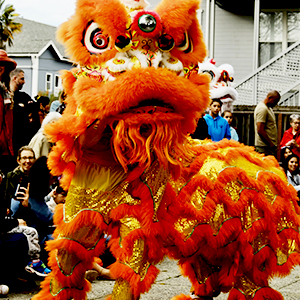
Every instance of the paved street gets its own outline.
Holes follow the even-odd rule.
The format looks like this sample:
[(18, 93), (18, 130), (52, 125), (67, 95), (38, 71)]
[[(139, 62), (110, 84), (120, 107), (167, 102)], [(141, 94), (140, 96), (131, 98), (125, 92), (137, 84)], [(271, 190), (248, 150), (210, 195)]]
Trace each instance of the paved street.
[[(184, 278), (180, 273), (175, 261), (167, 259), (157, 266), (161, 271), (155, 283), (149, 293), (141, 296), (141, 300), (170, 300), (172, 297), (181, 293), (188, 294), (190, 289), (190, 284), (187, 278)], [(300, 267), (296, 267), (288, 277), (282, 278), (276, 278), (271, 282), (271, 286), (281, 292), (285, 300), (300, 300)], [(106, 295), (110, 294), (112, 290), (114, 282), (113, 281), (97, 280), (92, 284), (93, 288), (92, 290), (88, 295), (88, 300), (104, 300)], [(7, 296), (8, 300), (30, 300), (33, 295), (39, 290), (35, 289), (24, 293), (20, 293), (16, 294), (12, 293)], [(226, 294), (222, 294), (215, 298), (217, 300), (226, 300), (228, 295)]]

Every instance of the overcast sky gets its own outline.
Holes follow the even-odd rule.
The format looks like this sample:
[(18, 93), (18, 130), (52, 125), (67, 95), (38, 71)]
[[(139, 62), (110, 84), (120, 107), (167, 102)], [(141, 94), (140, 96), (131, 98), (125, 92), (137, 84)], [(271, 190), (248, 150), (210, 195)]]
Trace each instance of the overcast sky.
[(76, 0), (5, 0), (4, 6), (11, 4), (15, 7), (15, 12), (19, 14), (23, 18), (43, 23), (49, 25), (58, 26), (65, 21), (72, 15), (74, 14)]
[[(11, 4), (15, 7), (15, 12), (19, 14), (23, 18), (43, 23), (48, 25), (57, 26), (66, 21), (69, 17), (73, 15), (75, 11), (75, 6), (76, 0), (5, 0), (4, 6)], [(159, 2), (159, 0), (148, 0), (149, 3), (155, 4)]]

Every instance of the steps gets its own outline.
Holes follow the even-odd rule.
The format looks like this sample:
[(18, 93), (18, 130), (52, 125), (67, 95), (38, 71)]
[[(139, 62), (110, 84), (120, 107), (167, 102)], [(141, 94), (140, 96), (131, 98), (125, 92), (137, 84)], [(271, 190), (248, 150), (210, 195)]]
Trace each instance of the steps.
[(283, 52), (259, 68), (247, 78), (235, 86), (235, 87), (239, 94), (238, 98), (234, 103), (234, 105), (255, 105), (265, 98), (269, 91), (276, 90), (281, 94), (282, 98), (280, 105), (289, 105), (289, 103), (297, 102), (297, 107), (299, 104), (300, 70), (300, 42), (299, 42), (292, 45)]

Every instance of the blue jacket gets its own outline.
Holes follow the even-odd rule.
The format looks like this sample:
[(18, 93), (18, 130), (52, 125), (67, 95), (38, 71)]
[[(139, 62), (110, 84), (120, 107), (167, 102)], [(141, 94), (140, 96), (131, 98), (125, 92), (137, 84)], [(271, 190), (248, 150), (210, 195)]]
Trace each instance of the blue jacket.
[(227, 121), (223, 118), (218, 115), (216, 118), (214, 118), (208, 114), (207, 113), (204, 117), (204, 118), (208, 126), (208, 133), (211, 137), (212, 142), (213, 141), (219, 141), (225, 138), (230, 139), (231, 139), (230, 127)]

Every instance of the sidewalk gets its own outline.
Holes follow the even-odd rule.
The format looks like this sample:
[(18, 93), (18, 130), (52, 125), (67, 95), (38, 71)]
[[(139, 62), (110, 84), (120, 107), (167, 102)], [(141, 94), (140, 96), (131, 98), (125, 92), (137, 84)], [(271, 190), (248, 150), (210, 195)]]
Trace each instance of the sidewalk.
[[(181, 275), (175, 261), (165, 259), (158, 267), (161, 271), (155, 283), (147, 294), (141, 296), (140, 300), (169, 300), (174, 296), (183, 293), (188, 294), (191, 286), (188, 279)], [(284, 278), (276, 278), (271, 282), (271, 286), (281, 292), (285, 300), (300, 300), (300, 267), (296, 267), (290, 275)], [(112, 292), (114, 281), (97, 280), (92, 283), (92, 290), (88, 295), (88, 300), (104, 300), (106, 296)], [(26, 293), (11, 294), (10, 293), (6, 299), (13, 300), (30, 300), (33, 295), (38, 292), (38, 288)], [(228, 295), (229, 294), (222, 294), (215, 298), (217, 300), (226, 300)]]

